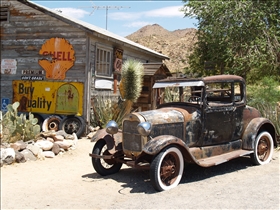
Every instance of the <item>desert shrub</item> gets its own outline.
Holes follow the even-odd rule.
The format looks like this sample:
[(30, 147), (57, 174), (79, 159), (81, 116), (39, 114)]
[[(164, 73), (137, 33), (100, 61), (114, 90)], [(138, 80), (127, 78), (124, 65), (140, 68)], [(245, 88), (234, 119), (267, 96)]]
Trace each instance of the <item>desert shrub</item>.
[(116, 118), (119, 112), (119, 107), (120, 107), (119, 103), (123, 103), (119, 101), (119, 98), (112, 94), (108, 92), (104, 92), (102, 91), (98, 93), (98, 95), (94, 98), (93, 102), (93, 106), (91, 112), (91, 117), (90, 124), (95, 127), (99, 125), (102, 129), (103, 128), (109, 120)]
[(248, 85), (247, 88), (247, 104), (258, 109), (262, 114), (265, 117), (271, 120), (275, 127), (278, 137), (280, 134), (280, 87), (278, 82), (275, 78), (271, 77), (264, 77), (261, 81), (257, 82), (256, 81), (254, 85)]
[(271, 77), (265, 77), (260, 81), (258, 81), (251, 85), (247, 85), (247, 104), (254, 107), (260, 104), (268, 104), (273, 106), (277, 106), (277, 105), (280, 101), (280, 88), (279, 83), (275, 78)]
[(27, 120), (26, 114), (21, 113), (20, 116), (17, 110), (20, 104), (19, 102), (15, 102), (15, 103), (7, 105), (7, 109), (8, 111), (2, 116), (2, 111), (0, 114), (2, 117), (0, 122), (1, 126), (1, 141), (9, 143), (11, 143), (15, 142), (19, 140), (27, 141), (32, 139), (37, 135), (40, 133), (40, 126), (36, 123), (38, 123), (38, 119), (34, 117), (35, 116), (31, 113), (30, 112)]

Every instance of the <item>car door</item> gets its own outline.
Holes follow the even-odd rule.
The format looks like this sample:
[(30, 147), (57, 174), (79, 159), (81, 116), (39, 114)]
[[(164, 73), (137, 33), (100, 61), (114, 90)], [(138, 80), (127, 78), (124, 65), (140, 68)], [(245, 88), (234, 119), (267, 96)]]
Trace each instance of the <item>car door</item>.
[(235, 109), (236, 109), (233, 102), (233, 88), (231, 84), (218, 83), (214, 84), (210, 84), (207, 86), (208, 88), (206, 91), (204, 115), (203, 138), (202, 146), (221, 144), (232, 140), (233, 132), (233, 120)]

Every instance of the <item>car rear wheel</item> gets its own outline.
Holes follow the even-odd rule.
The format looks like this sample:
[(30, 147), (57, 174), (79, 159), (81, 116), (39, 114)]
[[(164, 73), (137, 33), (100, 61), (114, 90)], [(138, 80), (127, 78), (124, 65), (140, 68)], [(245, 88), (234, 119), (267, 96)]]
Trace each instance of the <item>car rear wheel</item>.
[[(92, 157), (92, 164), (94, 168), (97, 173), (103, 176), (110, 175), (118, 172), (122, 166), (122, 163), (119, 163), (114, 160), (110, 159), (108, 159), (96, 158)], [(103, 139), (99, 139), (95, 144), (93, 148), (92, 153), (98, 155), (110, 155), (110, 153), (108, 151), (106, 141)]]
[(257, 137), (255, 142), (254, 149), (254, 153), (251, 154), (251, 158), (254, 164), (259, 165), (263, 165), (268, 163), (271, 161), (273, 153), (273, 140), (271, 135), (267, 132), (261, 132)]
[(163, 191), (168, 190), (177, 186), (179, 183), (182, 177), (184, 166), (184, 160), (181, 151), (176, 147), (167, 147), (167, 148), (160, 152), (153, 160), (151, 164), (150, 171), (150, 176), (151, 182), (154, 188), (158, 191)]

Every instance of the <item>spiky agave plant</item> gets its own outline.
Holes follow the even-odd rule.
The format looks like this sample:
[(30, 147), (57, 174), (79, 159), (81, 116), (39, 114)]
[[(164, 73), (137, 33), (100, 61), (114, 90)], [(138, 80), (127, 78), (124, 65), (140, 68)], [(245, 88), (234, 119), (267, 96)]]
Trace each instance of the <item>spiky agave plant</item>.
[(142, 63), (136, 60), (128, 60), (124, 62), (122, 70), (122, 77), (121, 81), (123, 88), (124, 97), (126, 101), (136, 102), (139, 97), (141, 93), (143, 80), (143, 72), (144, 68)]
[(91, 123), (95, 125), (99, 125), (100, 127), (104, 127), (109, 120), (115, 120), (121, 129), (122, 120), (124, 116), (132, 110), (133, 103), (137, 101), (141, 93), (143, 80), (143, 72), (144, 68), (142, 64), (138, 61), (134, 60), (128, 60), (124, 62), (122, 69), (122, 77), (119, 88), (122, 100), (112, 100), (109, 105), (105, 102), (110, 98), (112, 99), (112, 96), (106, 96), (100, 93), (95, 100), (93, 107), (93, 111), (92, 116)]
[(142, 63), (136, 60), (130, 59), (129, 59), (124, 62), (122, 69), (122, 78), (120, 84), (120, 91), (121, 95), (124, 100), (124, 101), (121, 105), (121, 110), (116, 120), (118, 122), (120, 122), (126, 114), (130, 112), (132, 108), (134, 102), (136, 102), (140, 95), (142, 90), (143, 81), (144, 67)]

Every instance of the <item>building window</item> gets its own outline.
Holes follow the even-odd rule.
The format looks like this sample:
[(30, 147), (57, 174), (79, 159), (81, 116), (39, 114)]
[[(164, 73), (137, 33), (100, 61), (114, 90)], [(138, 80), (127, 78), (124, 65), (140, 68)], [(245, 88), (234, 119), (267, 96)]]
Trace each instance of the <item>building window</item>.
[(1, 6), (0, 9), (0, 22), (8, 22), (9, 20), (9, 10), (8, 6)]
[(96, 49), (96, 75), (98, 76), (102, 76), (111, 77), (112, 75), (112, 52), (113, 50), (109, 48), (107, 48), (103, 46), (98, 45)]

